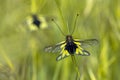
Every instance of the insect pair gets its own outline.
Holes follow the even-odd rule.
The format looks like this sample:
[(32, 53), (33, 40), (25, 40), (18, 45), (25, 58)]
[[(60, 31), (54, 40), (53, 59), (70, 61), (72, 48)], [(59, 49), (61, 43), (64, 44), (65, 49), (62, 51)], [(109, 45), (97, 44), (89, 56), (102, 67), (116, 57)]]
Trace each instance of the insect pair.
[[(79, 55), (82, 56), (89, 56), (90, 54), (88, 51), (83, 48), (83, 46), (87, 45), (91, 45), (97, 43), (98, 42), (97, 39), (90, 39), (84, 40), (82, 41), (77, 39), (73, 39), (72, 35), (76, 27), (77, 17), (78, 19), (79, 14), (77, 14), (75, 19), (73, 31), (70, 33), (71, 34), (66, 36), (66, 40), (59, 43), (53, 46), (49, 46), (45, 48), (45, 51), (48, 52), (55, 53), (59, 52), (61, 54), (55, 59), (58, 61), (63, 59), (69, 56)], [(63, 35), (64, 35), (63, 31), (61, 29), (57, 23), (56, 23), (54, 19), (51, 20), (57, 25), (57, 26)]]

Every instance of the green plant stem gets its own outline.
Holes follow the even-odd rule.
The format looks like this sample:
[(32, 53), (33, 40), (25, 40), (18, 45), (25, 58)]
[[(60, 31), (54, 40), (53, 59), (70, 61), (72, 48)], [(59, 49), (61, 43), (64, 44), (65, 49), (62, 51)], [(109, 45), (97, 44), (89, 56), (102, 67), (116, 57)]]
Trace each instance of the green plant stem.
[(72, 60), (72, 61), (75, 67), (77, 74), (78, 78), (76, 78), (80, 80), (80, 75), (79, 68), (74, 55), (71, 56)]

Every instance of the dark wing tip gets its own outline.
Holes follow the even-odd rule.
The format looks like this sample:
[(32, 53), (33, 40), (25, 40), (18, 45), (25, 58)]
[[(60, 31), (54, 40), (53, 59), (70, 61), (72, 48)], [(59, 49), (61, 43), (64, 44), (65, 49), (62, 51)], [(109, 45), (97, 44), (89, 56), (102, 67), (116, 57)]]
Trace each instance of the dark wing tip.
[(60, 61), (62, 58), (62, 56), (60, 54), (56, 59), (56, 61)]
[(84, 50), (81, 51), (83, 52), (78, 54), (78, 55), (83, 56), (90, 56), (90, 53), (88, 51)]
[(88, 51), (84, 50), (83, 51), (83, 56), (90, 56), (90, 53)]
[(69, 56), (66, 55), (62, 57), (62, 54), (60, 54), (56, 59), (56, 61), (59, 61)]

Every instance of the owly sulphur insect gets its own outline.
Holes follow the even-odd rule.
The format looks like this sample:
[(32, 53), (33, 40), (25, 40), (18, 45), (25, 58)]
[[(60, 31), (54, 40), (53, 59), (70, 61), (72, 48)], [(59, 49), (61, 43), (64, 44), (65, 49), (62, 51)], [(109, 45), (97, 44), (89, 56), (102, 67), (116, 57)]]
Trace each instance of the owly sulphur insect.
[[(79, 55), (84, 56), (89, 56), (90, 54), (88, 51), (83, 48), (84, 47), (82, 46), (95, 44), (99, 41), (97, 39), (93, 39), (81, 40), (83, 41), (76, 39), (75, 40), (72, 36), (73, 33), (75, 29), (75, 25), (74, 28), (70, 35), (68, 35), (66, 36), (66, 40), (59, 43), (55, 45), (46, 47), (45, 50), (46, 52), (50, 52), (54, 53), (58, 52), (61, 54), (55, 59), (58, 61), (63, 59), (69, 56)], [(54, 20), (53, 18), (52, 20), (57, 26), (63, 35), (64, 35), (64, 34), (59, 26)], [(75, 19), (75, 24), (76, 26), (76, 21), (78, 16), (80, 15), (78, 13)]]

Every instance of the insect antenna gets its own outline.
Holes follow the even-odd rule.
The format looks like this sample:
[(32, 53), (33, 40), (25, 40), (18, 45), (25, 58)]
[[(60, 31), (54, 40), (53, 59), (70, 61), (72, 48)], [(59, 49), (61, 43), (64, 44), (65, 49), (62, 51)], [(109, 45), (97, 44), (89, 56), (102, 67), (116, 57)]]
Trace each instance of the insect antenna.
[(51, 20), (56, 24), (56, 25), (62, 34), (65, 36), (64, 32), (61, 30), (60, 26), (56, 23), (54, 19)]
[(73, 31), (71, 32), (71, 36), (74, 32), (76, 27), (77, 20), (79, 16), (78, 12), (77, 15), (76, 14), (73, 26)]

